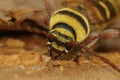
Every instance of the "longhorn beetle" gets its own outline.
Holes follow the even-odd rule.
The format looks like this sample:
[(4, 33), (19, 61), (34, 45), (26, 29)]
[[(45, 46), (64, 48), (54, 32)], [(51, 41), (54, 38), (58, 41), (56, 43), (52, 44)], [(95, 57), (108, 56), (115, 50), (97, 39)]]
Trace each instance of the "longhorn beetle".
[[(48, 39), (48, 43), (49, 53), (53, 60), (54, 59), (68, 60), (72, 59), (77, 60), (77, 59), (81, 54), (86, 52), (86, 54), (94, 55), (95, 56), (99, 58), (107, 64), (109, 65), (120, 73), (120, 69), (113, 63), (111, 62), (107, 59), (101, 56), (90, 49), (91, 46), (96, 43), (97, 40), (103, 38), (112, 38), (117, 36), (118, 38), (120, 35), (120, 34), (119, 30), (114, 29), (103, 31), (108, 26), (112, 23), (115, 17), (118, 16), (118, 8), (116, 3), (112, 0), (67, 0), (63, 2), (64, 8), (58, 10), (53, 13), (50, 19), (49, 25), (49, 29), (50, 28), (48, 32), (44, 32), (43, 30), (43, 34), (45, 34)], [(49, 0), (45, 0), (45, 2), (49, 2)], [(46, 5), (49, 6), (50, 4)], [(113, 32), (113, 33), (110, 32), (114, 31)], [(94, 37), (92, 36), (95, 35)], [(73, 4), (74, 3), (76, 4)]]
[[(119, 12), (117, 4), (114, 0), (67, 0), (63, 2), (64, 8), (58, 10), (53, 13), (50, 19), (49, 25), (49, 29), (50, 28), (48, 32), (43, 32), (48, 38), (48, 43), (49, 53), (52, 58), (53, 59), (57, 59), (68, 60), (73, 59), (78, 60), (76, 59), (84, 53), (87, 52), (86, 54), (91, 55), (93, 55), (99, 58), (107, 64), (109, 65), (120, 73), (120, 69), (114, 64), (107, 59), (97, 54), (92, 50), (91, 51), (90, 47), (95, 44), (98, 39), (103, 38), (108, 38), (119, 37), (119, 30), (114, 29), (110, 30), (102, 31), (105, 30), (106, 26), (108, 26), (113, 22), (114, 18), (118, 16), (118, 12)], [(76, 4), (73, 6), (70, 5), (74, 3)], [(50, 1), (48, 0), (44, 0), (48, 2)], [(113, 31), (113, 33), (110, 32)], [(92, 36), (95, 35), (95, 37)]]

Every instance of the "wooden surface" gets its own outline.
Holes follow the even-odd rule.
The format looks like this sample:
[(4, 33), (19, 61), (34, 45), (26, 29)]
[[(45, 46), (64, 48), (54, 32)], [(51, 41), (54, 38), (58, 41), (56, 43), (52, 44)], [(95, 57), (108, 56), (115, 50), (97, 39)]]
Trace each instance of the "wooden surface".
[[(44, 62), (38, 64), (31, 67), (29, 66), (30, 67), (26, 67), (23, 65), (15, 65), (7, 67), (1, 67), (0, 70), (0, 78), (3, 80), (34, 80), (32, 79), (39, 80), (62, 80), (60, 79), (65, 80), (119, 80), (120, 78), (120, 74), (113, 69), (109, 66), (108, 66), (103, 63), (100, 62), (102, 61), (97, 61), (97, 60), (95, 57), (94, 60), (95, 62), (88, 61), (84, 60), (81, 60), (81, 64), (80, 65), (76, 65), (76, 64), (72, 62), (60, 61), (51, 61), (46, 63), (42, 63)], [(111, 59), (111, 61), (115, 63), (119, 66), (120, 62), (116, 61), (120, 59), (120, 56), (118, 59), (119, 54), (118, 53), (114, 53), (115, 55), (117, 55), (112, 57), (108, 59)], [(106, 57), (109, 56), (109, 57), (113, 54), (112, 52), (112, 54), (105, 55)], [(113, 59), (112, 58), (114, 57), (116, 58), (115, 60)]]
[[(42, 54), (47, 53), (47, 49), (45, 43), (44, 45), (42, 44), (36, 48), (37, 47), (34, 47), (34, 49), (30, 47), (27, 49), (25, 48), (29, 42), (32, 46), (37, 46), (34, 43), (34, 41), (32, 42), (29, 41), (36, 39), (35, 43), (40, 41), (41, 42), (43, 43), (45, 41), (44, 38), (40, 37), (40, 38), (32, 36), (27, 38), (28, 39), (27, 42), (25, 42), (26, 40), (20, 37), (15, 38), (15, 37), (13, 38), (9, 36), (9, 38), (6, 37), (6, 38), (3, 37), (4, 42), (3, 40), (0, 44), (4, 43), (0, 48), (0, 79), (5, 80), (34, 80), (32, 79), (39, 80), (79, 80), (119, 80), (120, 78), (120, 73), (119, 73), (108, 65), (107, 65), (99, 59), (93, 56), (91, 56), (90, 60), (85, 59), (87, 58), (81, 57), (79, 60), (78, 64), (72, 61), (65, 61), (57, 60), (59, 61), (53, 60), (51, 60), (49, 56), (46, 56)], [(115, 64), (120, 68), (120, 53), (118, 52), (113, 52), (109, 53), (97, 53), (102, 55), (103, 56), (108, 59)], [(16, 44), (21, 44), (22, 42), (22, 45), (18, 45)], [(12, 43), (14, 44), (9, 44)], [(23, 44), (24, 42), (24, 46)], [(41, 46), (43, 47), (40, 47)]]

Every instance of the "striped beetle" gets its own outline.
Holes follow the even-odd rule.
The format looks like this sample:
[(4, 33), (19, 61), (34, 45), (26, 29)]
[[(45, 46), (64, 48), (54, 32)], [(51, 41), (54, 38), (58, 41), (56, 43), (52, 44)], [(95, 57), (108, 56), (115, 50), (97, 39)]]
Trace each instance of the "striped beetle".
[[(54, 51), (60, 52), (60, 54), (51, 52), (49, 53), (55, 58), (59, 57), (61, 56), (59, 55), (64, 55), (68, 53), (70, 49), (69, 48), (73, 45), (68, 46), (70, 42), (70, 44), (80, 44), (84, 42), (86, 38), (87, 38), (91, 35), (96, 34), (96, 36), (99, 36), (105, 33), (101, 33), (106, 27), (107, 26), (113, 21), (116, 16), (117, 18), (118, 12), (118, 8), (116, 4), (113, 0), (83, 0), (85, 1), (80, 0), (80, 1), (76, 3), (78, 3), (80, 4), (75, 7), (71, 7), (70, 5), (70, 9), (68, 4), (67, 7), (69, 8), (65, 8), (55, 11), (52, 16), (49, 23), (50, 29), (49, 33), (53, 36), (55, 37), (52, 37), (57, 39), (52, 40), (50, 39), (48, 43), (48, 44), (50, 47), (50, 52), (52, 48), (53, 50), (54, 48), (53, 52)], [(76, 2), (74, 1), (79, 1), (77, 0), (68, 0), (68, 3), (71, 3), (71, 1)], [(107, 32), (109, 32), (108, 30)], [(86, 2), (88, 3), (85, 3)], [(62, 51), (62, 54), (61, 53)]]
[[(115, 65), (105, 58), (97, 54), (89, 48), (95, 44), (98, 39), (106, 37), (107, 38), (119, 37), (119, 30), (112, 29), (113, 33), (112, 34), (110, 29), (110, 31), (108, 30), (104, 31), (102, 30), (106, 29), (106, 26), (109, 26), (118, 15), (119, 11), (118, 6), (116, 2), (112, 0), (73, 0), (67, 0), (63, 2), (64, 7), (67, 7), (58, 10), (53, 13), (50, 19), (49, 25), (50, 29), (48, 33), (46, 33), (46, 34), (48, 38), (48, 44), (50, 56), (54, 59), (59, 59), (66, 60), (75, 59), (75, 60), (85, 51), (95, 56), (100, 58), (103, 61), (108, 64), (119, 72), (120, 72), (120, 69)], [(75, 3), (73, 7), (73, 4), (72, 6), (70, 5), (74, 3)], [(94, 37), (92, 36), (95, 35)], [(114, 36), (111, 36), (112, 35)]]

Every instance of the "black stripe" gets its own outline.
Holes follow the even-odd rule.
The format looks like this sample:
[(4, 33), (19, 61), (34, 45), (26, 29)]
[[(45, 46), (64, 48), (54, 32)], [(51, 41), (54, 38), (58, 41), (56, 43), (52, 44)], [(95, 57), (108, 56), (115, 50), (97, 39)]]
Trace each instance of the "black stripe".
[(70, 37), (61, 33), (57, 31), (53, 31), (50, 33), (55, 34), (57, 34), (58, 38), (53, 41), (49, 40), (51, 42), (55, 42), (57, 45), (66, 47), (66, 42), (65, 42), (61, 40), (59, 40), (59, 36), (65, 38), (67, 40), (68, 39), (71, 43), (73, 40), (74, 39)]
[(71, 41), (72, 43), (73, 39), (73, 38), (69, 36), (63, 34), (55, 30), (50, 33), (55, 34), (58, 36), (60, 36), (66, 39), (67, 40)]
[[(83, 19), (78, 15), (74, 13), (67, 10), (63, 10), (58, 12), (60, 14), (67, 15), (74, 18), (81, 24), (82, 24), (82, 26), (85, 30), (86, 34), (88, 31), (87, 26), (84, 20), (85, 19)], [(55, 16), (57, 14), (56, 12)], [(73, 27), (74, 27), (74, 26), (73, 25)]]
[(115, 8), (114, 7), (109, 1), (105, 0), (100, 0), (105, 3), (109, 9), (111, 17), (111, 18), (115, 16), (116, 14)]
[(62, 28), (67, 30), (73, 34), (75, 41), (76, 39), (76, 33), (74, 29), (70, 26), (68, 24), (62, 23), (58, 23), (54, 25), (52, 29), (58, 28)]
[(56, 42), (57, 45), (61, 46), (66, 47), (66, 43), (63, 42), (57, 39), (53, 41)]
[(98, 3), (98, 0), (91, 0), (92, 4), (98, 9), (105, 21), (107, 21), (107, 17), (105, 9)]

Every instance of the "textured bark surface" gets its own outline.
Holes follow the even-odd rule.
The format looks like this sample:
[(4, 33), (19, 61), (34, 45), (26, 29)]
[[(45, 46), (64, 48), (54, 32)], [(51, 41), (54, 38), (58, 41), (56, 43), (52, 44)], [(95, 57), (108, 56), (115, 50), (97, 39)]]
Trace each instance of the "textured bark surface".
[[(119, 73), (108, 65), (101, 61), (100, 59), (93, 56), (91, 56), (90, 60), (85, 59), (87, 58), (82, 57), (78, 60), (79, 65), (72, 61), (64, 61), (58, 60), (56, 61), (51, 59), (50, 57), (45, 55), (47, 52), (48, 54), (47, 45), (46, 47), (47, 39), (44, 37), (33, 33), (23, 32), (12, 32), (1, 31), (0, 34), (0, 79), (3, 80), (120, 80), (120, 73)], [(19, 10), (28, 11), (32, 9), (33, 10), (39, 10), (37, 9), (43, 10), (45, 9), (44, 5), (42, 1), (43, 0), (34, 0), (36, 1), (28, 0), (0, 0), (0, 9), (2, 10), (9, 11), (7, 10), (14, 11)], [(119, 37), (117, 41), (113, 40), (110, 42), (105, 44), (104, 41), (99, 41), (97, 45), (101, 47), (97, 48), (104, 51), (105, 47), (109, 44), (109, 47), (110, 46), (115, 45), (111, 48), (106, 48), (107, 51), (115, 51), (113, 52), (107, 52), (101, 53), (96, 52), (108, 59), (115, 64), (120, 68), (120, 51), (119, 53), (120, 46), (117, 44), (120, 44)], [(56, 4), (55, 4), (57, 8), (60, 8), (60, 2), (64, 0), (54, 0)], [(4, 19), (4, 15), (1, 10), (0, 14), (0, 18)], [(114, 24), (115, 25), (119, 26), (119, 23), (120, 21), (119, 21)], [(10, 18), (8, 18), (4, 20), (8, 20)], [(4, 12), (7, 14), (9, 13)], [(109, 43), (110, 43), (112, 44), (110, 45)]]

